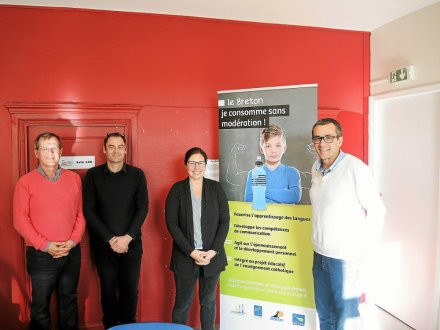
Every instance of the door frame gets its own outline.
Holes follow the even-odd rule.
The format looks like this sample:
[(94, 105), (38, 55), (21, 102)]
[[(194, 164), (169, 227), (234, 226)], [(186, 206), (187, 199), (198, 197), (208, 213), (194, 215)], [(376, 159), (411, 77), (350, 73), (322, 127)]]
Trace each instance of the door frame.
[[(120, 104), (61, 103), (26, 103), (12, 102), (4, 104), (11, 116), (12, 128), (12, 184), (15, 185), (19, 177), (25, 174), (28, 168), (28, 158), (26, 154), (28, 150), (28, 128), (37, 125), (74, 125), (117, 126), (124, 126), (127, 133), (127, 160), (133, 164), (137, 164), (138, 157), (137, 118), (142, 106), (138, 105)], [(22, 238), (15, 248), (17, 252), (17, 264), (20, 268), (17, 272), (19, 283), (23, 283), (25, 288), (28, 301), (25, 305), (25, 321), (29, 322), (30, 310), (29, 302), (30, 300), (31, 284), (30, 279), (26, 272), (25, 249), (25, 243)]]
[[(63, 123), (71, 125), (87, 123), (101, 126), (105, 126), (113, 124), (126, 127), (126, 131), (130, 133), (130, 137), (127, 142), (128, 149), (131, 157), (128, 157), (134, 165), (137, 163), (138, 156), (137, 147), (137, 117), (142, 107), (138, 105), (93, 104), (81, 103), (8, 103), (4, 105), (8, 110), (11, 116), (12, 124), (12, 159), (13, 181), (14, 184), (19, 177), (26, 173), (27, 165), (27, 161), (25, 154), (28, 147), (27, 142), (27, 128), (30, 126), (46, 124), (52, 124), (62, 125)], [(105, 113), (105, 119), (102, 118)]]

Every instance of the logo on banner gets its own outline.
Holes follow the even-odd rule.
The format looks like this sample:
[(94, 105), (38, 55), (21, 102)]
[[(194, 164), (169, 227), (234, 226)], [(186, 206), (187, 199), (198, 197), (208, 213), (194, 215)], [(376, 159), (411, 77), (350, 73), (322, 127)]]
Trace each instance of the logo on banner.
[(262, 310), (263, 310), (262, 306), (258, 305), (254, 305), (254, 316), (257, 317), (262, 317)]
[(301, 314), (298, 314), (292, 313), (292, 324), (295, 325), (301, 326), (305, 326), (305, 315)]
[(277, 311), (274, 315), (270, 317), (270, 320), (275, 321), (283, 321), (283, 312), (281, 311)]
[(242, 315), (246, 314), (244, 310), (244, 306), (243, 304), (239, 304), (235, 306), (233, 310), (231, 310), (231, 313)]

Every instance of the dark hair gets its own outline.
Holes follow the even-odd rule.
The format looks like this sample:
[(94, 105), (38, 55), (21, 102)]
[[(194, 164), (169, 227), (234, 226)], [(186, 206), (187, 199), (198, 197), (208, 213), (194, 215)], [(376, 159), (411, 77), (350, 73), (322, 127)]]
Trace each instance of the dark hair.
[(107, 133), (106, 137), (104, 139), (104, 147), (106, 147), (106, 144), (109, 138), (112, 137), (118, 137), (122, 138), (122, 139), (125, 145), (126, 143), (126, 139), (124, 134), (117, 132), (113, 132), (111, 133)]
[(60, 137), (56, 134), (51, 132), (42, 132), (44, 133), (40, 133), (35, 139), (34, 142), (34, 146), (35, 150), (37, 150), (39, 149), (39, 145), (40, 139), (45, 140), (51, 139), (52, 138), (56, 138), (58, 142), (58, 148), (61, 149), (62, 149), (62, 145)]
[(338, 121), (332, 118), (325, 118), (318, 120), (313, 126), (312, 131), (312, 135), (313, 137), (313, 132), (315, 127), (317, 126), (321, 126), (325, 125), (332, 124), (334, 125), (336, 129), (336, 133), (338, 137), (340, 137), (344, 134), (343, 133), (342, 127)]
[(208, 158), (207, 155), (204, 150), (199, 147), (194, 147), (190, 149), (185, 153), (184, 164), (187, 164), (188, 161), (191, 156), (195, 154), (201, 154), (203, 157), (206, 163)]

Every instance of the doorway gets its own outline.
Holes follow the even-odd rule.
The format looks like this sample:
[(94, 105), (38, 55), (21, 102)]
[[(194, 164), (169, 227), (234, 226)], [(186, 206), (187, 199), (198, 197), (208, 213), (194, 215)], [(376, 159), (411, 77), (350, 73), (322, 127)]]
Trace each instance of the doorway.
[[(27, 104), (8, 104), (7, 107), (11, 115), (13, 123), (13, 160), (15, 177), (14, 182), (22, 175), (36, 168), (38, 163), (35, 157), (33, 143), (36, 136), (45, 131), (50, 131), (60, 136), (63, 146), (63, 156), (85, 156), (89, 159), (93, 159), (93, 166), (104, 163), (106, 158), (103, 152), (103, 140), (107, 133), (118, 132), (125, 134), (127, 142), (127, 149), (126, 162), (132, 164), (137, 157), (136, 150), (133, 146), (136, 142), (137, 128), (137, 117), (140, 107), (135, 106), (117, 105), (54, 104), (45, 105)], [(102, 328), (102, 316), (100, 300), (99, 281), (95, 266), (92, 261), (87, 229), (81, 242), (81, 273), (78, 288), (78, 307), (80, 327), (89, 329)], [(21, 276), (21, 280), (25, 285), (27, 296), (30, 297), (31, 290), (30, 279), (25, 269), (25, 246), (23, 241), (17, 249), (22, 264), (18, 266)], [(54, 299), (52, 299), (51, 314), (56, 325), (56, 308)], [(22, 303), (25, 307), (24, 315), (29, 319), (29, 301)], [(88, 169), (78, 168), (73, 170), (83, 177)], [(139, 288), (139, 297), (142, 293), (142, 284)], [(138, 305), (140, 311), (141, 298)]]
[(369, 162), (387, 211), (379, 254), (376, 259), (378, 268), (374, 270), (377, 275), (373, 297), (377, 305), (415, 329), (438, 329), (438, 315), (440, 303), (439, 271), (440, 257), (440, 191), (439, 187), (440, 171), (440, 85), (431, 86), (371, 97), (370, 102), (370, 144)]

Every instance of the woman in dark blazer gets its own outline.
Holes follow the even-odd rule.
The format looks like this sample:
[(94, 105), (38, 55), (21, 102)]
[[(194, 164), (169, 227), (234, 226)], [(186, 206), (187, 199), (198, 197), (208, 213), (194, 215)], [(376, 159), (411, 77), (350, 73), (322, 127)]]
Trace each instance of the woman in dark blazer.
[(170, 267), (174, 274), (176, 290), (175, 302), (172, 314), (172, 321), (181, 324), (186, 324), (194, 293), (197, 280), (199, 280), (200, 317), (202, 330), (213, 330), (216, 312), (216, 290), (220, 272), (224, 270), (227, 264), (224, 244), (229, 228), (229, 210), (227, 198), (222, 188), (218, 182), (204, 178), (207, 159), (207, 155), (201, 148), (195, 147), (186, 152), (184, 162), (188, 175), (187, 179), (175, 183), (168, 194), (165, 211), (167, 228), (173, 238), (173, 247)]

